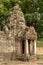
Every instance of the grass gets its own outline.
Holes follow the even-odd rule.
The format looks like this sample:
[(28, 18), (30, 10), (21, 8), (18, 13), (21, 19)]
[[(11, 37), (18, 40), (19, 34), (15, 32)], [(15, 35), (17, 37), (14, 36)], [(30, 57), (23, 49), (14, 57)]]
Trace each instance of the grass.
[(36, 55), (37, 59), (43, 59), (43, 55), (37, 55), (37, 57)]

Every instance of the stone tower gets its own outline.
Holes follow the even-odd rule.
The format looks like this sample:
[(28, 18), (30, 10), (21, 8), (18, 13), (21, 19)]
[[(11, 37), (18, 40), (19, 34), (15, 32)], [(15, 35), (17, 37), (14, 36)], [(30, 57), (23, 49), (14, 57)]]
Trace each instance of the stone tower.
[(17, 3), (11, 10), (9, 16), (7, 20), (7, 26), (9, 29), (11, 34), (12, 31), (13, 36), (17, 35), (18, 33), (24, 29), (25, 29), (26, 25), (25, 24), (25, 20), (23, 12), (22, 13), (21, 9)]

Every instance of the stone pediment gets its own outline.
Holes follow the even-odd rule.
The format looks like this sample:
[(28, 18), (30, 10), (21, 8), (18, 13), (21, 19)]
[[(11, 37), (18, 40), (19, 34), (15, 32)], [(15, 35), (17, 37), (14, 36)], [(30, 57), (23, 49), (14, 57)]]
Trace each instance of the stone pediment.
[(34, 40), (37, 39), (37, 34), (34, 28), (35, 27), (30, 26), (27, 32), (26, 33), (26, 38), (32, 40), (30, 39)]

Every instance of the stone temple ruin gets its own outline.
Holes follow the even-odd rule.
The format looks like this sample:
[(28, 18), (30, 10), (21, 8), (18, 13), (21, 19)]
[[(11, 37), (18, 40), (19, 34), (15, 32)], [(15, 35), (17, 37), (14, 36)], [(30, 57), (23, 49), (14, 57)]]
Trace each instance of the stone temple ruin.
[[(23, 55), (27, 56), (36, 54), (36, 44), (37, 38), (37, 34), (34, 28), (35, 27), (29, 26), (31, 27), (26, 26), (25, 21), (24, 15), (23, 14), (21, 10), (21, 7), (20, 9), (18, 4), (16, 4), (11, 10), (8, 17), (6, 21), (6, 25), (3, 27), (3, 31), (0, 31), (0, 57), (3, 53), (3, 57), (4, 56), (8, 58), (10, 57), (10, 59), (13, 51), (15, 55), (16, 54), (19, 55)], [(1, 55), (1, 53), (2, 53), (2, 54)]]

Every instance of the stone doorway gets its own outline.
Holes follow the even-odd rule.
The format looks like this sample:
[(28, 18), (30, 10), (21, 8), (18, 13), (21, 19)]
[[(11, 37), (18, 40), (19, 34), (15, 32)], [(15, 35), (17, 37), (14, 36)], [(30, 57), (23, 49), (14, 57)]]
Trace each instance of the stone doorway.
[(34, 55), (34, 40), (21, 40), (21, 54), (23, 55), (27, 54), (25, 55)]

